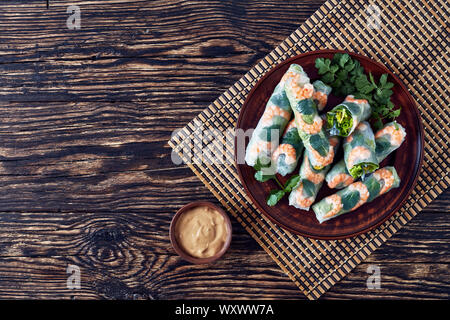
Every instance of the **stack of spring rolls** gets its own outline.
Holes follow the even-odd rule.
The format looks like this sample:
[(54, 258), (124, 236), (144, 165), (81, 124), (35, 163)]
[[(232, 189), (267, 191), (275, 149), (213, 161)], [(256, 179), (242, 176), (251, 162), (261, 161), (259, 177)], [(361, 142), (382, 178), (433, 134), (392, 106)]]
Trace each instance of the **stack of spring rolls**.
[[(388, 123), (380, 130), (374, 134), (368, 120), (371, 114), (371, 108), (367, 100), (347, 96), (343, 102), (324, 115), (318, 114), (326, 107), (331, 88), (320, 81), (312, 82), (301, 66), (292, 63), (272, 94), (247, 146), (245, 160), (248, 165), (254, 166), (257, 162), (274, 166), (275, 172), (284, 176), (294, 172), (300, 159), (299, 182), (289, 195), (289, 204), (303, 210), (309, 210), (311, 206), (320, 223), (352, 211), (381, 195), (400, 185), (400, 179), (394, 167), (379, 168), (379, 164), (402, 144), (406, 136), (405, 129), (397, 122)], [(330, 189), (342, 189), (314, 204), (324, 180)], [(335, 156), (342, 141), (344, 158), (336, 161)], [(283, 132), (280, 140), (279, 132)]]

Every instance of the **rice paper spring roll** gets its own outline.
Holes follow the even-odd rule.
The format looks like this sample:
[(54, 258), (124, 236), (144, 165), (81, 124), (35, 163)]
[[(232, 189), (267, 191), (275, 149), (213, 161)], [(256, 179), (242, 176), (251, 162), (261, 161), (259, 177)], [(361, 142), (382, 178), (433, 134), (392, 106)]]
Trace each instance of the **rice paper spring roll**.
[(346, 167), (346, 165), (344, 159), (341, 159), (340, 161), (333, 165), (331, 169), (327, 174), (325, 179), (329, 188), (334, 189), (332, 188), (341, 189), (348, 186), (349, 185), (354, 182), (354, 178), (350, 175)]
[(377, 158), (379, 162), (383, 161), (388, 155), (400, 147), (400, 146), (404, 141), (406, 137), (406, 131), (403, 126), (395, 121), (388, 123), (381, 129), (375, 133), (376, 153)]
[(274, 152), (272, 158), (273, 163), (276, 169), (276, 172), (284, 176), (294, 171), (297, 165), (302, 152), (304, 147), (302, 141), (298, 135), (298, 131), (296, 126), (294, 118), (287, 126), (284, 133), (282, 138), (281, 143)]
[[(307, 153), (305, 151), (299, 173), (300, 179), (298, 184), (291, 192), (289, 196), (289, 204), (299, 209), (305, 210), (309, 210), (310, 206), (313, 204), (325, 178), (325, 176), (331, 166), (330, 165), (318, 170), (314, 169), (309, 160)], [(330, 137), (329, 142), (333, 147), (336, 152), (339, 144), (339, 139), (336, 137)]]
[[(385, 126), (375, 133), (376, 155), (378, 162), (381, 163), (387, 156), (400, 147), (406, 137), (406, 131), (400, 124), (395, 121), (383, 125)], [(329, 188), (335, 188), (340, 189), (346, 187), (355, 181), (354, 179), (347, 170), (344, 159), (335, 164), (325, 177)]]
[(369, 123), (363, 120), (357, 127), (351, 135), (345, 139), (343, 146), (344, 150), (344, 158), (347, 170), (354, 179), (356, 179), (368, 173), (375, 171), (379, 166), (375, 151), (375, 140), (374, 135)]
[(388, 166), (377, 170), (364, 181), (358, 181), (332, 195), (328, 196), (312, 206), (313, 211), (315, 212), (316, 217), (320, 223), (337, 217), (341, 215), (352, 211), (364, 204), (370, 202), (379, 196), (399, 186), (400, 184), (400, 179), (394, 167)]
[(370, 105), (367, 100), (363, 99), (356, 99), (351, 94), (345, 98), (344, 102), (334, 107), (331, 111), (327, 112), (327, 126), (330, 131), (330, 135), (336, 135), (346, 137), (350, 135), (356, 128), (359, 123), (366, 120), (370, 117), (371, 113), (371, 109)]
[[(270, 163), (272, 153), (277, 147), (279, 143), (279, 138), (292, 116), (292, 110), (284, 89), (284, 83), (288, 77), (288, 73), (286, 73), (276, 87), (266, 105), (265, 110), (256, 127), (253, 133), (246, 150), (245, 159), (246, 163), (250, 166), (254, 166), (258, 160), (263, 164), (266, 165)], [(278, 132), (278, 136), (272, 136), (272, 132)]]
[(315, 102), (317, 107), (319, 111), (322, 111), (325, 107), (327, 103), (329, 94), (331, 93), (332, 89), (332, 88), (321, 81), (317, 80), (313, 82), (314, 92), (312, 97), (314, 102)]
[(284, 88), (294, 114), (299, 135), (302, 140), (310, 161), (314, 168), (318, 170), (333, 162), (334, 156), (333, 146), (330, 145), (324, 127), (324, 120), (320, 117), (315, 103), (313, 99), (314, 87), (310, 82), (307, 74), (303, 71), (302, 67), (296, 64), (291, 64), (287, 72), (292, 75), (286, 80)]

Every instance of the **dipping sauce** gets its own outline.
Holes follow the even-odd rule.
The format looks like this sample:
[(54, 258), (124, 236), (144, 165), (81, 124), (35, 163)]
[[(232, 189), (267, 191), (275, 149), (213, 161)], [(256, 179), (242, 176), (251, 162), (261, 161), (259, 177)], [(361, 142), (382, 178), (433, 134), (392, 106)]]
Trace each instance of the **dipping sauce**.
[(218, 253), (224, 246), (230, 231), (224, 218), (219, 212), (206, 206), (197, 206), (181, 214), (175, 226), (175, 235), (178, 245), (188, 254), (197, 258), (206, 258), (211, 257)]

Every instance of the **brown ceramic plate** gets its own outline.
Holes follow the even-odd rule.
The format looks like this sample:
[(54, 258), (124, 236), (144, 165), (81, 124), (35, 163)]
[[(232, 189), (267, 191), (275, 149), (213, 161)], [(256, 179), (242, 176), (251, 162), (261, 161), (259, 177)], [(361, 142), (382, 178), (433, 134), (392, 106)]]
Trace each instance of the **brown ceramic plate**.
[[(347, 52), (361, 63), (367, 74), (370, 70), (377, 80), (383, 72), (389, 74), (388, 80), (394, 83), (392, 101), (397, 106), (402, 106), (402, 113), (396, 120), (406, 129), (407, 135), (406, 139), (400, 148), (383, 161), (379, 166), (393, 165), (396, 169), (401, 180), (400, 187), (351, 212), (320, 224), (316, 219), (313, 210), (305, 211), (289, 206), (287, 195), (275, 206), (271, 207), (266, 204), (266, 199), (271, 189), (277, 188), (276, 183), (272, 181), (261, 183), (255, 180), (254, 176), (255, 170), (249, 165), (236, 163), (237, 169), (241, 182), (250, 198), (260, 211), (275, 223), (290, 231), (303, 236), (320, 239), (341, 239), (364, 233), (378, 226), (394, 214), (406, 200), (417, 180), (422, 165), (424, 137), (422, 124), (419, 112), (413, 99), (404, 85), (394, 74), (383, 65), (364, 56), (353, 53)], [(334, 50), (321, 50), (302, 54), (287, 60), (270, 70), (256, 85), (250, 92), (242, 108), (237, 123), (237, 128), (245, 130), (255, 128), (276, 85), (292, 63), (300, 64), (312, 80), (320, 79), (314, 66), (316, 58), (331, 58), (336, 53), (346, 51)], [(318, 195), (316, 202), (337, 191), (328, 189), (325, 182)], [(344, 99), (331, 95), (325, 112), (329, 110)], [(283, 177), (279, 175), (279, 179), (284, 183), (290, 176)], [(297, 168), (293, 174), (299, 173)]]

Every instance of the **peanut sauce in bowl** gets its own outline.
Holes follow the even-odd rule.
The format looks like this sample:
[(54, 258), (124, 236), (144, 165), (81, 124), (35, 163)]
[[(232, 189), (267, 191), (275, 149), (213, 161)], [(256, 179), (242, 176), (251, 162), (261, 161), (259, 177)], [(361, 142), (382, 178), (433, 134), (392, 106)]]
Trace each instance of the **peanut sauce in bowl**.
[(201, 264), (213, 262), (219, 258), (225, 253), (229, 246), (231, 241), (231, 223), (226, 213), (220, 208), (209, 202), (200, 201), (191, 203), (181, 208), (175, 215), (172, 220), (170, 228), (170, 238), (172, 245), (175, 250), (183, 259), (196, 264)]

